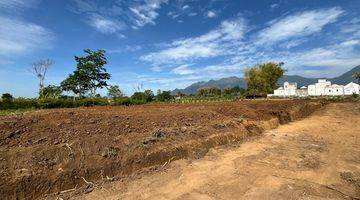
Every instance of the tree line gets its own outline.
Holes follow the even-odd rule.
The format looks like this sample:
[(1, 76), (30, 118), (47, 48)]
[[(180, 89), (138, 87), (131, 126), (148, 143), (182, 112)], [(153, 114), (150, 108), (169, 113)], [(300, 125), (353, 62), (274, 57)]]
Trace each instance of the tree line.
[[(58, 85), (49, 85), (45, 86), (45, 80), (48, 70), (54, 63), (52, 60), (48, 59), (38, 61), (32, 64), (31, 70), (39, 82), (39, 97), (36, 99), (32, 99), (33, 103), (25, 102), (27, 99), (21, 98), (17, 101), (22, 102), (22, 107), (26, 107), (29, 104), (36, 107), (71, 107), (91, 105), (119, 105), (140, 104), (155, 101), (163, 102), (172, 100), (176, 98), (185, 98), (189, 96), (181, 93), (173, 94), (169, 91), (164, 91), (158, 90), (155, 95), (152, 90), (143, 90), (140, 86), (129, 98), (125, 95), (118, 85), (109, 85), (108, 82), (112, 75), (107, 71), (106, 66), (108, 62), (105, 50), (95, 50), (85, 49), (83, 56), (75, 56), (76, 66), (75, 70), (70, 74)], [(215, 87), (200, 88), (195, 96), (202, 98), (219, 96), (233, 98), (233, 97), (248, 98), (266, 97), (267, 94), (271, 93), (278, 87), (277, 83), (280, 77), (284, 75), (286, 71), (283, 67), (284, 63), (269, 62), (260, 64), (245, 69), (244, 75), (247, 85), (246, 89), (238, 87), (226, 88), (222, 90)], [(2, 95), (0, 109), (8, 107), (6, 105), (14, 104), (14, 99), (11, 94), (7, 93)], [(97, 93), (99, 89), (107, 88), (107, 98), (102, 97)], [(356, 72), (353, 76), (360, 81), (360, 72)], [(72, 93), (72, 96), (64, 95), (64, 91), (68, 94)], [(61, 105), (64, 101), (66, 105)]]

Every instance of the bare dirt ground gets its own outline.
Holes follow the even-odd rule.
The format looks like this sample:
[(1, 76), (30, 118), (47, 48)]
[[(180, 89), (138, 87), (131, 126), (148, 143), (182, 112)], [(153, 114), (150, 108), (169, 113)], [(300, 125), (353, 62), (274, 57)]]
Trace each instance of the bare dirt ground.
[(213, 199), (221, 199), (225, 200), (236, 199), (360, 199), (360, 103), (339, 103), (330, 104), (314, 113), (311, 117), (285, 125), (273, 130), (268, 131), (263, 135), (237, 146), (213, 148), (203, 159), (184, 159), (165, 164), (164, 169), (160, 171), (138, 177), (134, 180), (112, 182), (104, 185), (102, 189), (97, 189), (87, 195), (74, 197), (80, 199), (144, 199), (148, 200), (173, 199), (185, 200), (190, 199), (208, 200)]
[(124, 107), (102, 107), (63, 109), (43, 110), (16, 115), (0, 116), (0, 199), (37, 199), (47, 194), (49, 199), (59, 197), (64, 198), (73, 191), (78, 194), (88, 193), (108, 182), (116, 180), (125, 180), (130, 175), (129, 179), (133, 179), (133, 174), (147, 174), (153, 171), (161, 171), (163, 164), (184, 158), (201, 158), (213, 147), (241, 141), (260, 134), (279, 125), (307, 116), (324, 105), (322, 102), (303, 100), (253, 100), (255, 101), (217, 102), (183, 105), (175, 104), (160, 104)]

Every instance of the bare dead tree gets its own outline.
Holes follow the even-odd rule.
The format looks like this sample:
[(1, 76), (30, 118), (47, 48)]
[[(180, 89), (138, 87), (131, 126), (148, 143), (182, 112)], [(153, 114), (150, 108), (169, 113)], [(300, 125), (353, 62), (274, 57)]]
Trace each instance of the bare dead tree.
[(45, 60), (39, 60), (33, 63), (32, 62), (31, 72), (38, 78), (39, 82), (39, 87), (40, 91), (42, 90), (44, 86), (44, 82), (45, 80), (46, 74), (51, 65), (53, 65), (54, 62), (52, 60), (48, 59), (43, 59)]

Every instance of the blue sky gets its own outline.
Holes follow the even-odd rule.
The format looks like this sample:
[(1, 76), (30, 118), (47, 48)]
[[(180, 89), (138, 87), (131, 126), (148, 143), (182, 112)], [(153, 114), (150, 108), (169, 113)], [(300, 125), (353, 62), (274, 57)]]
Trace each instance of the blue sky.
[(109, 62), (107, 67), (112, 76), (110, 83), (119, 85), (127, 94), (131, 94), (137, 86), (142, 85), (144, 89), (158, 89), (167, 90), (185, 87), (196, 81), (214, 79), (231, 76), (242, 76), (245, 67), (267, 61), (284, 62), (289, 74), (295, 74), (310, 77), (331, 77), (336, 76), (360, 64), (360, 0), (278, 0), (274, 1), (266, 0), (116, 0), (0, 0), (0, 93), (10, 92), (16, 96), (33, 97), (37, 95), (37, 80), (29, 71), (31, 63), (39, 59), (49, 58), (55, 61), (46, 79), (46, 84), (58, 84), (75, 69), (74, 55), (81, 55), (84, 48), (106, 49)]

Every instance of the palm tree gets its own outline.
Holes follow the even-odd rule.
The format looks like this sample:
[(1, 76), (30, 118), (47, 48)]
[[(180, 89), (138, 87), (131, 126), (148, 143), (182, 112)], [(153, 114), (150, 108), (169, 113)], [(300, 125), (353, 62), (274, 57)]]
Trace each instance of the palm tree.
[(356, 72), (355, 74), (354, 72), (353, 78), (357, 79), (358, 80), (358, 84), (360, 84), (360, 72)]

